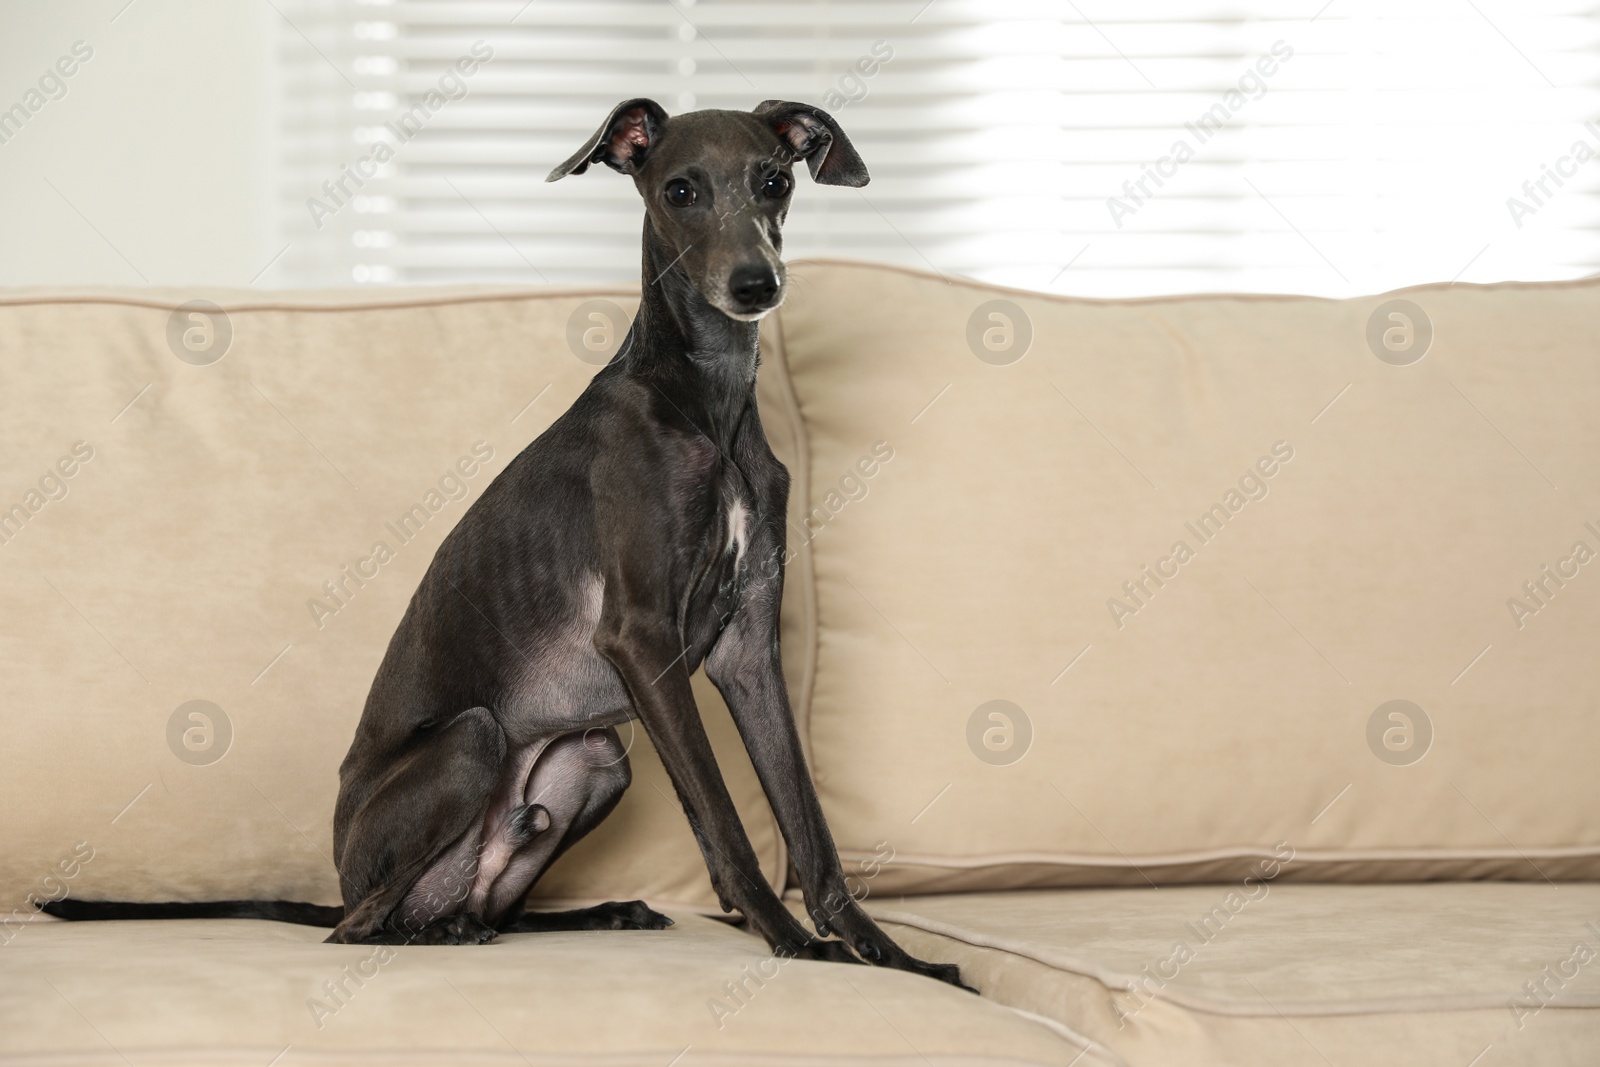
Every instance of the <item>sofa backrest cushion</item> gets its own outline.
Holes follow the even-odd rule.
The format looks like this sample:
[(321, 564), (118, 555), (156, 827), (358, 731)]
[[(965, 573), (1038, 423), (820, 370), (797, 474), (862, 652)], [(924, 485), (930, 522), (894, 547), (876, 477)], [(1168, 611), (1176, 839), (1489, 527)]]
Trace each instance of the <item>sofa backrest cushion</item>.
[[(54, 895), (140, 901), (275, 897), (337, 904), (338, 886), (330, 855), (337, 772), (389, 637), (440, 540), (508, 461), (572, 402), (597, 368), (574, 354), (618, 341), (590, 311), (631, 317), (636, 291), (402, 292), (9, 294), (0, 299), (0, 647), (7, 756), (0, 784), (0, 887), (13, 907)], [(720, 913), (692, 835), (643, 729), (624, 726), (636, 780), (613, 816), (553, 868), (535, 891), (544, 900), (644, 899)], [(757, 781), (715, 690), (699, 678), (696, 687), (726, 776), (770, 880), (781, 879), (785, 856)], [(773, 446), (793, 463), (792, 406), (764, 395)], [(209, 316), (174, 309), (197, 297), (225, 310)]]
[(1600, 877), (1600, 674), (1594, 660), (1600, 612), (1600, 283), (1433, 286), (1364, 300), (1215, 296), (1113, 302), (1045, 297), (884, 267), (802, 263), (781, 323), (809, 453), (809, 508), (790, 539), (815, 572), (816, 621), (808, 738), (826, 812), (847, 863), (871, 869), (886, 892), (1233, 878), (1271, 866), (1274, 875), (1344, 879)]

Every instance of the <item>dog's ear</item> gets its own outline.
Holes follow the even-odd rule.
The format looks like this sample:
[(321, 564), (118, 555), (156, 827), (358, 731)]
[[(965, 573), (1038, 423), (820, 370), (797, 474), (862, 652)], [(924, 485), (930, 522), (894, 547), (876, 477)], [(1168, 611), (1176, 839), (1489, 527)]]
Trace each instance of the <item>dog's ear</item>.
[(806, 160), (813, 179), (820, 184), (860, 187), (869, 184), (869, 175), (865, 164), (833, 117), (821, 109), (799, 102), (768, 100), (759, 105), (753, 110), (797, 156)]
[(546, 181), (555, 181), (570, 173), (583, 174), (591, 163), (601, 162), (624, 174), (636, 173), (659, 138), (668, 120), (666, 111), (652, 99), (638, 98), (623, 102), (616, 107), (584, 146), (547, 176)]

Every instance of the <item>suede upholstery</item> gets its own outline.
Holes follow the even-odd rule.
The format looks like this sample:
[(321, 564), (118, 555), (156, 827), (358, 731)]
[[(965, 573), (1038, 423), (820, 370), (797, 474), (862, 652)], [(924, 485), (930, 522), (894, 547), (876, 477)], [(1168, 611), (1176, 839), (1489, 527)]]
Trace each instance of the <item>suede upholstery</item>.
[[(678, 918), (668, 931), (517, 935), (474, 949), (325, 947), (320, 929), (251, 922), (66, 924), (32, 914), (40, 898), (187, 900), (269, 897), (336, 903), (330, 827), (338, 768), (386, 642), (440, 539), (506, 462), (576, 397), (596, 368), (582, 342), (602, 301), (624, 321), (637, 297), (624, 290), (419, 290), (298, 293), (119, 291), (0, 293), (0, 717), (9, 746), (0, 791), (0, 1064), (292, 1064), (945, 1065), (1591, 1064), (1600, 1045), (1600, 715), (1591, 651), (1600, 628), (1600, 467), (1600, 282), (1426, 288), (1355, 301), (1227, 296), (1105, 302), (1039, 296), (891, 268), (819, 261), (794, 264), (790, 300), (764, 323), (759, 397), (766, 434), (793, 475), (783, 661), (801, 733), (853, 892), (911, 952), (960, 965), (980, 998), (902, 972), (773, 960), (761, 942), (724, 921), (668, 779), (642, 730), (625, 728), (635, 781), (611, 819), (555, 865), (534, 892), (538, 907), (641, 897)], [(769, 881), (795, 895), (781, 838), (725, 707), (702, 675), (695, 687), (720, 764)]]

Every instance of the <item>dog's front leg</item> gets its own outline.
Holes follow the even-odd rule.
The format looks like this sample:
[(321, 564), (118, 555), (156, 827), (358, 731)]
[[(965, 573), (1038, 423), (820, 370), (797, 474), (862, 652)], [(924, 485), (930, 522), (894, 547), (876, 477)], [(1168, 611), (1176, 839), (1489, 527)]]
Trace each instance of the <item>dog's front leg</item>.
[[(803, 753), (781, 669), (778, 615), (783, 574), (774, 562), (770, 573), (756, 578), (745, 590), (740, 604), (705, 661), (707, 673), (727, 703), (783, 833), (801, 883), (807, 908), (820, 934), (838, 933), (867, 962), (918, 973), (963, 986), (957, 966), (924, 962), (905, 952), (870, 918), (851, 895)], [(770, 531), (764, 540), (777, 542), (756, 557), (774, 560), (782, 559), (781, 531)]]
[(844, 943), (815, 939), (785, 908), (765, 878), (717, 765), (695, 703), (681, 641), (660, 604), (625, 603), (609, 598), (594, 643), (623, 677), (637, 714), (663, 761), (703, 854), (714, 887), (725, 910), (740, 909), (753, 929), (779, 954), (790, 957), (855, 962)]

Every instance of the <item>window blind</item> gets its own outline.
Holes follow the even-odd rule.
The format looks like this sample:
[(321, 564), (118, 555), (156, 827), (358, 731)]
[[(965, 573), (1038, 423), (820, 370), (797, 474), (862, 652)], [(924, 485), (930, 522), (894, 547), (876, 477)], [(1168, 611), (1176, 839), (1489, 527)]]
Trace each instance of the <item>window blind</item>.
[(629, 281), (637, 278), (641, 208), (631, 180), (602, 168), (546, 185), (547, 170), (579, 147), (618, 100), (649, 95), (673, 113), (705, 107), (747, 109), (767, 98), (803, 99), (831, 109), (867, 161), (874, 180), (863, 190), (813, 187), (804, 177), (786, 230), (787, 254), (878, 260), (1034, 289), (1107, 296), (1199, 291), (1285, 291), (1341, 296), (1428, 281), (1577, 277), (1600, 266), (1600, 12), (1579, 0), (1149, 2), (1133, 5), (1083, 0), (908, 0), (904, 2), (750, 2), (746, 0), (276, 0), (282, 25), (284, 278), (291, 284)]

